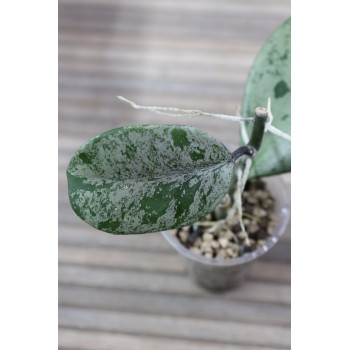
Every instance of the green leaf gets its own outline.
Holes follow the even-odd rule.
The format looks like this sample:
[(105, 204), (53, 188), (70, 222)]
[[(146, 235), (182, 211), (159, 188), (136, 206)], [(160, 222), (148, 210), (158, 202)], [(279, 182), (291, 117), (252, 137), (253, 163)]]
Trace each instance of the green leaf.
[[(242, 106), (242, 115), (246, 117), (250, 117), (254, 116), (255, 108), (261, 106), (266, 108), (268, 97), (271, 97), (271, 109), (274, 117), (272, 125), (284, 132), (290, 135), (291, 127), (291, 28), (291, 22), (289, 17), (270, 37), (263, 46), (256, 58), (250, 72), (246, 83), (244, 96)], [(261, 147), (254, 160), (250, 174), (250, 178), (277, 174), (291, 171), (291, 142), (268, 132), (266, 132)], [(247, 125), (248, 131), (252, 131), (252, 124)]]
[(79, 217), (92, 226), (100, 230), (115, 234), (132, 234), (152, 232), (188, 225), (200, 219), (214, 209), (227, 192), (233, 175), (233, 166), (231, 154), (219, 140), (193, 127), (174, 125), (148, 125), (146, 126), (129, 126), (111, 130), (95, 137), (79, 148), (70, 161), (67, 171), (69, 199), (73, 209)]

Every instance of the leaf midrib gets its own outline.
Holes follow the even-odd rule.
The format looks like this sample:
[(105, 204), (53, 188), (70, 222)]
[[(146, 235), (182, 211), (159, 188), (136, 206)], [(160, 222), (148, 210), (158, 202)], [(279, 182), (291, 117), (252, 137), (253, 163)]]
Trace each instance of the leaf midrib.
[(146, 176), (143, 174), (138, 174), (133, 176), (129, 176), (124, 178), (110, 178), (102, 176), (91, 177), (78, 174), (73, 174), (68, 170), (73, 177), (83, 178), (91, 180), (100, 180), (114, 182), (124, 181), (128, 181), (132, 182), (136, 180), (143, 181), (143, 180), (154, 181), (161, 179), (165, 177), (171, 177), (172, 175), (176, 176), (187, 175), (193, 173), (212, 169), (219, 165), (229, 164), (230, 160), (225, 161), (221, 161), (216, 163), (211, 164), (210, 166), (194, 167), (177, 171), (172, 171), (163, 173), (158, 176)]

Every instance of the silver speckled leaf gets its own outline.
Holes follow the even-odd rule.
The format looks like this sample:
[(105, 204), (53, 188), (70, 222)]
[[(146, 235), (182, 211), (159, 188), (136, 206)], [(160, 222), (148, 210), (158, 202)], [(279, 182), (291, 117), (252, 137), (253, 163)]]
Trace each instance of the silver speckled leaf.
[(148, 125), (146, 126), (129, 126), (111, 130), (95, 137), (79, 148), (71, 160), (67, 170), (69, 199), (73, 209), (80, 218), (97, 229), (115, 234), (134, 234), (152, 232), (188, 225), (198, 220), (214, 209), (227, 192), (233, 173), (233, 165), (230, 152), (220, 141), (204, 132), (192, 127), (175, 125)]
[[(274, 118), (273, 125), (284, 132), (290, 135), (291, 131), (291, 20), (289, 18), (270, 36), (261, 49), (256, 58), (249, 74), (246, 84), (242, 107), (242, 115), (246, 117), (252, 117), (256, 108), (260, 106), (267, 107), (267, 103), (268, 97), (271, 97), (271, 107)], [(271, 133), (266, 132), (261, 147), (254, 160), (249, 177), (251, 178), (272, 175), (291, 171), (291, 142)], [(247, 127), (250, 131), (252, 127), (251, 123)]]

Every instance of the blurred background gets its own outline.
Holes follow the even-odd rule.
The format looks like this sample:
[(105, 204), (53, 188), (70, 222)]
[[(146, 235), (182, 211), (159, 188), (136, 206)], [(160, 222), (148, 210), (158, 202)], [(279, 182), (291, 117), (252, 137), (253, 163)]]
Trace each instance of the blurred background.
[[(71, 209), (68, 200), (65, 170), (76, 149), (93, 136), (113, 128), (133, 124), (166, 124), (171, 123), (193, 125), (217, 137), (225, 143), (238, 143), (238, 124), (209, 118), (191, 119), (166, 117), (134, 109), (117, 99), (115, 95), (121, 95), (140, 104), (196, 109), (208, 112), (235, 115), (242, 100), (245, 81), (255, 56), (266, 39), (290, 14), (290, 2), (286, 0), (98, 0), (59, 0), (59, 73), (59, 282), (59, 348), (65, 349), (290, 349), (290, 226), (281, 241), (253, 268), (249, 280), (239, 289), (222, 294), (213, 294), (194, 285), (187, 276), (184, 263), (158, 233), (131, 237), (117, 237), (95, 230), (80, 220)], [(290, 176), (285, 174), (284, 178), (289, 184)]]

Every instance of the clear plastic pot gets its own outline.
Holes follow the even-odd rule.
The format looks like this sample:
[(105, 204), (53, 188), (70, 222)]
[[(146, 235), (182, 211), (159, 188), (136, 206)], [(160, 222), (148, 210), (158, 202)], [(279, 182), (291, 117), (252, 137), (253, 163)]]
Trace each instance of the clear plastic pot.
[(268, 189), (275, 200), (275, 211), (277, 215), (277, 219), (274, 233), (266, 243), (253, 252), (247, 253), (240, 257), (236, 258), (223, 260), (224, 259), (207, 258), (191, 252), (179, 242), (177, 238), (172, 235), (169, 231), (162, 232), (163, 236), (186, 261), (189, 274), (194, 281), (201, 286), (211, 290), (227, 290), (238, 286), (246, 279), (248, 271), (256, 259), (257, 259), (271, 249), (278, 241), (285, 231), (289, 221), (290, 215), (290, 196), (289, 185), (284, 182), (281, 176), (264, 178)]

